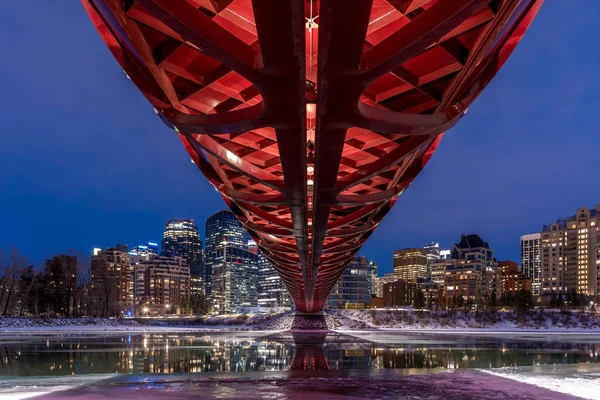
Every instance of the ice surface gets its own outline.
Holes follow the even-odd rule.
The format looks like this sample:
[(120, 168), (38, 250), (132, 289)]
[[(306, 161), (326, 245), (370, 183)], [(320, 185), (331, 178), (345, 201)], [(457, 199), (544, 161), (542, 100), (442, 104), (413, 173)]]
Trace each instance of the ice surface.
[(507, 367), (488, 370), (482, 370), (482, 372), (501, 377), (510, 379), (518, 382), (525, 383), (586, 399), (600, 400), (600, 365), (596, 364), (580, 364), (578, 365), (564, 365), (521, 367)]

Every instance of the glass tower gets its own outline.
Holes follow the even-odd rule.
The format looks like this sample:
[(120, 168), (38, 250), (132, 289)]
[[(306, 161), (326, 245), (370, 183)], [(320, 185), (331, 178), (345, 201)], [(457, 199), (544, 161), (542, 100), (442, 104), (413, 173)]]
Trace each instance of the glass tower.
[(192, 219), (172, 219), (167, 222), (163, 237), (161, 254), (164, 256), (173, 257), (178, 256), (187, 261), (190, 269), (190, 275), (193, 277), (201, 277), (203, 273), (202, 241), (196, 225)]
[(347, 308), (351, 305), (357, 305), (367, 308), (371, 303), (372, 298), (371, 296), (372, 274), (370, 261), (365, 256), (359, 256), (352, 259), (350, 263), (344, 270), (342, 275), (336, 284), (327, 300), (327, 306), (335, 308)]
[[(230, 269), (228, 265), (223, 266), (224, 250), (230, 254), (225, 256), (227, 262), (230, 258), (235, 260), (237, 255), (249, 265), (253, 263), (255, 269), (257, 256), (248, 250), (248, 244), (247, 235), (242, 226), (234, 214), (229, 211), (223, 210), (209, 217), (206, 221), (205, 229), (206, 227), (205, 266), (205, 271), (206, 297), (211, 303), (214, 285), (213, 278), (223, 279), (223, 272), (227, 273)], [(226, 283), (219, 282), (220, 287), (219, 290), (227, 289)], [(256, 288), (254, 291), (254, 303), (256, 303)], [(240, 253), (236, 250), (244, 250)], [(216, 272), (215, 268), (220, 268)]]
[(277, 272), (262, 252), (258, 252), (258, 306), (263, 307), (291, 307), (291, 301), (286, 288)]

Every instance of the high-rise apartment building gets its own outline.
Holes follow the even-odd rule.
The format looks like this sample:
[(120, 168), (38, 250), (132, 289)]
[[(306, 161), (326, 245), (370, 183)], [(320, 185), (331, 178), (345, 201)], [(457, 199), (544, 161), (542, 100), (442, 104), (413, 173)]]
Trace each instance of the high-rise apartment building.
[(103, 316), (120, 316), (130, 310), (134, 302), (133, 271), (127, 245), (119, 245), (102, 250), (95, 249), (91, 261), (90, 291), (92, 300), (92, 306), (95, 310), (95, 314)]
[(335, 308), (346, 308), (354, 306), (365, 307), (371, 305), (372, 279), (371, 265), (369, 260), (363, 256), (359, 256), (352, 259), (350, 263), (345, 269), (333, 289), (326, 302), (327, 306)]
[(271, 264), (262, 252), (259, 252), (257, 261), (258, 271), (258, 307), (291, 307), (292, 303), (287, 290), (283, 282)]
[[(456, 296), (461, 296), (464, 300), (477, 302), (488, 298), (493, 295), (498, 299), (502, 293), (502, 288), (498, 266), (494, 258), (494, 252), (489, 247), (488, 243), (483, 241), (478, 235), (473, 234), (469, 235), (462, 235), (459, 243), (455, 244), (451, 250), (450, 259), (442, 260), (432, 264), (432, 281), (443, 286), (444, 295), (447, 299)], [(439, 282), (442, 275), (444, 281)]]
[(393, 261), (394, 275), (398, 278), (404, 279), (408, 283), (415, 283), (418, 278), (425, 278), (428, 274), (428, 262), (427, 251), (422, 248), (406, 248), (408, 249), (396, 250), (393, 254)]
[(205, 229), (205, 258), (204, 273), (205, 287), (207, 299), (210, 299), (212, 287), (212, 283), (213, 267), (218, 257), (222, 257), (223, 242), (226, 241), (230, 248), (248, 249), (248, 242), (246, 233), (241, 224), (232, 212), (224, 210), (214, 214), (206, 220)]
[(161, 255), (169, 257), (173, 257), (177, 256), (183, 258), (189, 265), (191, 276), (203, 276), (203, 266), (202, 243), (198, 228), (192, 219), (171, 219), (166, 224), (162, 244)]
[(147, 260), (143, 260), (134, 266), (134, 295), (137, 315), (159, 315), (173, 313), (179, 313), (181, 306), (190, 296), (190, 270), (187, 261), (181, 257), (177, 256), (173, 257), (154, 255)]
[(541, 235), (542, 247), (542, 290), (541, 295), (549, 295), (553, 293), (565, 293), (570, 290), (574, 290), (583, 295), (594, 296), (600, 296), (600, 204), (592, 209), (582, 207), (578, 209), (575, 215), (560, 219), (543, 228)]
[(530, 234), (521, 236), (521, 261), (522, 271), (525, 276), (526, 277), (531, 279), (532, 287), (532, 293), (535, 297), (541, 295), (542, 279), (541, 277), (542, 273), (542, 264), (541, 237), (541, 233)]

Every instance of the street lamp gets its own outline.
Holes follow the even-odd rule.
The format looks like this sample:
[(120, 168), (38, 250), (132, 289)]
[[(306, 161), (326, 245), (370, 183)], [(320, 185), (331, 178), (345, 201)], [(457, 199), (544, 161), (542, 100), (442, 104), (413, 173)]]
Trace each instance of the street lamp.
[(144, 307), (142, 310), (145, 315), (147, 315), (148, 311), (149, 313), (149, 309), (148, 307)]

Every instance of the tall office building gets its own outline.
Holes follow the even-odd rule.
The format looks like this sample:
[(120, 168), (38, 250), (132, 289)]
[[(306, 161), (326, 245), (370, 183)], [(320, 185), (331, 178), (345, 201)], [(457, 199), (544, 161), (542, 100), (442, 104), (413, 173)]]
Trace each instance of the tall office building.
[(582, 206), (578, 209), (575, 215), (559, 219), (548, 226), (544, 226), (541, 234), (542, 246), (542, 295), (549, 295), (553, 293), (565, 293), (570, 290), (575, 290), (582, 295), (595, 296), (600, 295), (600, 205), (596, 205), (592, 210)]
[(90, 291), (92, 299), (92, 306), (95, 310), (95, 314), (103, 316), (120, 316), (130, 310), (133, 304), (134, 297), (133, 278), (133, 271), (131, 263), (131, 258), (126, 245), (119, 245), (102, 250), (100, 249), (95, 249), (91, 261)]
[(542, 282), (541, 275), (542, 270), (541, 237), (541, 233), (530, 234), (521, 236), (521, 265), (523, 274), (532, 281), (532, 293), (535, 297), (541, 295), (541, 286)]
[(431, 242), (433, 243), (426, 244), (423, 248), (426, 252), (427, 258), (428, 260), (432, 260), (434, 261), (439, 260), (440, 256), (440, 250), (439, 243), (435, 242)]
[(359, 256), (352, 259), (350, 263), (345, 269), (333, 289), (326, 302), (327, 306), (335, 308), (367, 308), (371, 303), (371, 292), (370, 285), (372, 285), (372, 276), (370, 260), (363, 256)]
[(222, 257), (223, 242), (226, 240), (230, 248), (248, 249), (247, 240), (247, 236), (241, 224), (232, 212), (224, 210), (214, 214), (206, 220), (205, 229), (205, 256), (204, 275), (206, 295), (207, 299), (210, 299), (212, 287), (212, 283), (213, 267), (216, 262), (218, 257)]
[(372, 261), (370, 261), (371, 277), (370, 286), (370, 290), (371, 296), (376, 296), (377, 292), (376, 284), (378, 276), (378, 266), (376, 262)]
[(137, 307), (136, 311), (138, 315), (147, 315), (175, 313), (179, 313), (181, 306), (190, 295), (190, 270), (187, 262), (184, 258), (176, 256), (172, 257), (155, 255), (146, 260), (143, 260), (134, 266), (134, 296)]
[(203, 276), (203, 268), (202, 241), (196, 225), (192, 219), (171, 219), (166, 224), (162, 244), (161, 255), (169, 257), (173, 257), (177, 256), (183, 258), (189, 265), (191, 276)]
[(428, 266), (427, 251), (422, 248), (406, 248), (408, 249), (396, 250), (393, 254), (393, 261), (394, 275), (398, 278), (404, 279), (408, 283), (415, 283), (418, 278), (423, 278), (427, 277)]
[(425, 245), (423, 248), (426, 252), (427, 258), (427, 277), (431, 277), (431, 264), (439, 260), (441, 256), (440, 254), (440, 250), (439, 243), (435, 242), (431, 242), (431, 243)]
[(210, 304), (212, 311), (219, 314), (240, 312), (244, 309), (257, 306), (258, 276), (257, 255), (245, 249), (231, 245), (225, 238), (215, 250), (212, 260), (212, 280)]
[(257, 261), (258, 271), (258, 307), (291, 307), (292, 303), (287, 290), (283, 282), (271, 264), (261, 251), (259, 252)]

